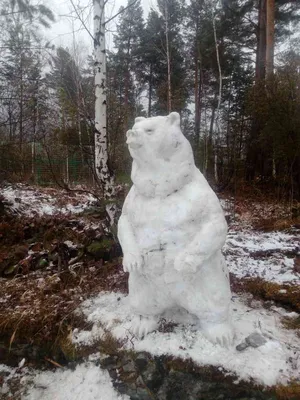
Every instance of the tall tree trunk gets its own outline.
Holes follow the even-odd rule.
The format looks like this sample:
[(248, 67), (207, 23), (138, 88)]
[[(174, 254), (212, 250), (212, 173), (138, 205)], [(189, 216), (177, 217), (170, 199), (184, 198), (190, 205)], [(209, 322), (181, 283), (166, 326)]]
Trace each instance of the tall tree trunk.
[(169, 114), (172, 110), (172, 100), (171, 79), (171, 58), (170, 53), (169, 32), (169, 15), (168, 11), (167, 2), (165, 2), (165, 28), (166, 46), (167, 66), (167, 86), (168, 84), (167, 91), (167, 110)]
[(267, 0), (266, 11), (266, 22), (267, 20), (266, 27), (266, 75), (267, 77), (272, 76), (274, 68), (274, 45), (275, 23), (275, 0)]
[[(23, 83), (23, 55), (21, 52), (20, 65), (20, 107), (19, 126), (19, 143), (21, 154), (23, 150), (23, 139), (24, 141), (23, 134), (23, 90), (24, 92)], [(23, 163), (23, 158), (22, 161)]]
[(219, 119), (220, 109), (222, 98), (222, 92), (223, 82), (221, 65), (220, 60), (219, 45), (217, 40), (216, 17), (216, 16), (213, 11), (212, 16), (212, 18), (214, 37), (216, 53), (217, 62), (219, 75), (219, 83), (218, 100), (216, 112), (216, 117), (214, 118), (214, 122), (212, 118), (213, 124), (213, 131), (215, 131), (214, 126), (215, 123), (216, 127), (216, 132), (217, 134), (214, 141), (214, 150), (215, 154), (214, 161), (214, 172), (215, 182), (218, 183), (218, 168), (217, 170), (218, 164), (218, 150), (219, 128), (218, 123), (219, 125)]
[(200, 136), (201, 114), (201, 91), (202, 87), (201, 70), (201, 64), (199, 59), (198, 48), (198, 44), (196, 44), (197, 49), (196, 47), (195, 68), (195, 80), (194, 84), (195, 84), (194, 94), (195, 102), (195, 136), (197, 151), (197, 155), (196, 160), (200, 165)]
[(94, 64), (95, 72), (95, 163), (96, 173), (103, 189), (104, 198), (107, 199), (111, 198), (113, 191), (113, 180), (108, 167), (108, 156), (107, 133), (107, 122), (106, 73), (106, 59), (105, 36), (105, 18), (104, 14), (105, 2), (104, 0), (94, 0), (94, 54), (95, 60)]
[(151, 61), (150, 65), (149, 82), (149, 86), (148, 103), (148, 117), (151, 117), (152, 109), (152, 99), (153, 81), (153, 76), (152, 78), (153, 72), (153, 66)]
[(265, 78), (266, 62), (266, 0), (259, 0), (258, 21), (257, 40), (256, 63), (256, 81), (259, 81)]
[(195, 89), (194, 93), (195, 101), (195, 133), (197, 140), (198, 145), (199, 145), (200, 137), (200, 131), (201, 111), (201, 105), (200, 107), (201, 101), (201, 68), (199, 59), (197, 54), (195, 62)]
[[(258, 9), (258, 16), (257, 39), (256, 59), (255, 78), (255, 82), (258, 88), (259, 87), (259, 83), (264, 81), (266, 73), (266, 0), (259, 0)], [(259, 153), (259, 148), (257, 148), (257, 139), (262, 128), (261, 123), (258, 119), (257, 113), (254, 111), (251, 125), (251, 129), (247, 146), (246, 161), (246, 167), (245, 174), (246, 180), (251, 181), (255, 178), (259, 160), (261, 157)]]

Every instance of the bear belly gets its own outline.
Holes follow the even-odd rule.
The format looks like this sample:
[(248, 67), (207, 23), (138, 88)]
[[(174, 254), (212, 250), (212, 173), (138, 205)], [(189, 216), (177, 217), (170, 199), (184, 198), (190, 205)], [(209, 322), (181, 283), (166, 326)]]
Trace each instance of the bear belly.
[(174, 255), (187, 246), (194, 238), (201, 228), (201, 223), (199, 209), (199, 204), (195, 204), (190, 198), (186, 188), (164, 198), (148, 198), (135, 194), (128, 206), (128, 217), (137, 243), (141, 253), (156, 252), (164, 250), (168, 253), (172, 252)]

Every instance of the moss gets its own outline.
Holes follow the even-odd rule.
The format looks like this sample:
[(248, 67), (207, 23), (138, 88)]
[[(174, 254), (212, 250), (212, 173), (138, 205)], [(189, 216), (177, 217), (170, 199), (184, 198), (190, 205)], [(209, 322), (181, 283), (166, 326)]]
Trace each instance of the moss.
[(95, 259), (108, 258), (104, 255), (109, 252), (114, 245), (114, 241), (110, 239), (105, 238), (99, 241), (93, 241), (87, 248), (87, 252), (92, 255)]

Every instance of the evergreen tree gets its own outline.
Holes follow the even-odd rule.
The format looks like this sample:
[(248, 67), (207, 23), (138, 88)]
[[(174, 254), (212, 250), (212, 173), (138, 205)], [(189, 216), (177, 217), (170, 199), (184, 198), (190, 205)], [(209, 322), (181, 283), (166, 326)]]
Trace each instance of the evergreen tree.
[(138, 59), (140, 58), (142, 49), (141, 44), (144, 26), (143, 15), (143, 11), (141, 5), (141, 1), (136, 1), (128, 0), (127, 8), (121, 7), (119, 22), (117, 25), (117, 33), (114, 38), (114, 43), (117, 50), (115, 55), (111, 57), (111, 66), (114, 71), (114, 85), (117, 90), (119, 101), (123, 103), (124, 110), (123, 115), (123, 126), (126, 131), (132, 125), (135, 114), (136, 107), (141, 90), (137, 85), (138, 65)]
[(141, 67), (139, 77), (140, 81), (147, 85), (148, 97), (148, 115), (159, 113), (164, 114), (168, 113), (171, 107), (173, 111), (182, 112), (185, 108), (187, 97), (187, 92), (185, 82), (185, 66), (183, 42), (181, 32), (182, 7), (178, 0), (167, 0), (159, 2), (159, 13), (153, 10), (149, 14), (143, 38), (142, 37), (143, 56), (139, 61)]

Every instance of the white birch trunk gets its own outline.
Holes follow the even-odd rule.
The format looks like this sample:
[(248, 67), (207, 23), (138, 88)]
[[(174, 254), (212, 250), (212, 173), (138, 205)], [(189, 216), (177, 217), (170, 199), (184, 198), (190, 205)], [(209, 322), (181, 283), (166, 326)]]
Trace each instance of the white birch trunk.
[[(95, 168), (97, 176), (102, 186), (104, 198), (106, 200), (110, 200), (114, 194), (114, 184), (113, 179), (108, 168), (108, 155), (106, 118), (107, 112), (107, 101), (106, 94), (107, 90), (106, 85), (106, 56), (105, 33), (105, 0), (94, 0), (94, 54), (95, 60), (94, 64), (95, 72)], [(111, 224), (114, 222), (115, 206), (111, 204), (106, 206), (106, 208)]]
[(105, 35), (104, 4), (104, 0), (94, 0), (94, 45), (95, 61), (94, 65), (95, 69), (95, 148), (95, 164), (97, 176), (103, 187), (104, 196), (109, 199), (112, 195), (112, 179), (108, 167), (108, 153), (107, 144), (106, 121), (106, 64), (105, 41)]

